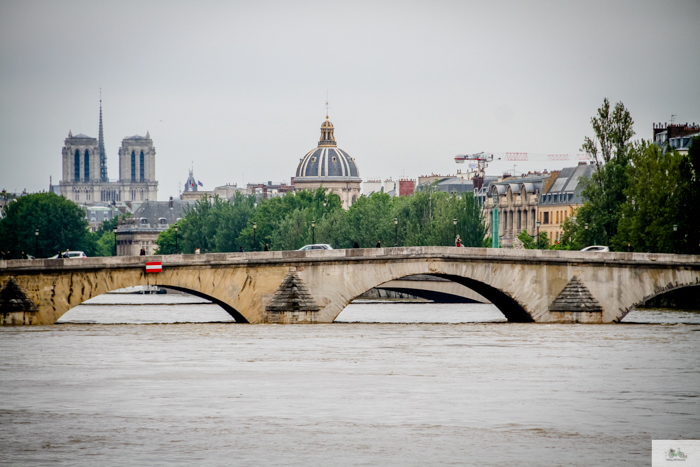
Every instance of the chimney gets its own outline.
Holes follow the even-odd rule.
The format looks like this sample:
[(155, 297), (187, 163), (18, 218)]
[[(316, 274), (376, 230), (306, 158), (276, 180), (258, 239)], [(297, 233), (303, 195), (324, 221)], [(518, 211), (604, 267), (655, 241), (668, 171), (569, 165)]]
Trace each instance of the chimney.
[(173, 209), (173, 198), (171, 195), (169, 198), (169, 205), (170, 209)]

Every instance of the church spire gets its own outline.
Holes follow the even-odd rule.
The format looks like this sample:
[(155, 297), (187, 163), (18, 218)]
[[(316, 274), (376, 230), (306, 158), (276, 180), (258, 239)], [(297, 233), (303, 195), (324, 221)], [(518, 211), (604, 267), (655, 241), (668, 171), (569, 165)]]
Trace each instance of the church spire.
[(104, 143), (103, 130), (102, 105), (101, 92), (100, 88), (100, 101), (99, 124), (98, 147), (100, 159), (100, 178), (102, 182), (109, 182), (108, 178), (105, 147)]

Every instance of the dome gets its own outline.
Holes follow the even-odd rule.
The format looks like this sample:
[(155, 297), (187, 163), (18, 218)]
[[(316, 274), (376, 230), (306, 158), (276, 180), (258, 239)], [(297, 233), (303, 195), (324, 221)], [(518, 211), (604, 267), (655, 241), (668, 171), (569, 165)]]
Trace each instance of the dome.
[(354, 160), (349, 154), (338, 147), (334, 137), (334, 129), (333, 124), (329, 121), (327, 116), (325, 121), (321, 124), (321, 137), (317, 147), (308, 152), (300, 161), (296, 171), (295, 181), (300, 178), (310, 178), (318, 180), (320, 178), (330, 178), (334, 180), (344, 180), (351, 179), (359, 181), (359, 172)]

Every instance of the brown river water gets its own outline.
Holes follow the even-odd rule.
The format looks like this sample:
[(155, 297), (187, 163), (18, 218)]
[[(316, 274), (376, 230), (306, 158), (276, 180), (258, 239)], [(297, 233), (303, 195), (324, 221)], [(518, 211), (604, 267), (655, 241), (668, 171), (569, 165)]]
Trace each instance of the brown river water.
[(223, 310), (196, 297), (177, 295), (120, 295), (108, 293), (68, 312), (55, 326), (0, 328), (0, 465), (341, 465), (414, 466), (432, 465), (545, 466), (650, 465), (651, 439), (700, 439), (700, 313), (654, 310), (632, 312), (621, 324), (602, 325), (509, 324), (492, 305), (363, 302), (350, 304), (333, 324), (288, 326), (235, 324)]

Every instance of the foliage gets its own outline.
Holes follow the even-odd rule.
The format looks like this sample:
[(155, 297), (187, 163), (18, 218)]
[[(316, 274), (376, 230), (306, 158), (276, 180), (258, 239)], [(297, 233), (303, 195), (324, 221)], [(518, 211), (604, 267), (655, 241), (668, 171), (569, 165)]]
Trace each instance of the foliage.
[[(465, 246), (482, 247), (486, 231), (478, 201), (470, 194), (454, 196), (432, 188), (409, 197), (392, 197), (383, 193), (360, 197), (347, 211), (343, 210), (340, 198), (322, 188), (310, 191), (305, 190), (256, 202), (254, 196), (237, 195), (229, 201), (216, 198), (197, 202), (179, 222), (178, 245), (180, 252), (191, 253), (198, 247), (203, 251), (220, 252), (262, 250), (267, 242), (271, 250), (293, 250), (313, 242), (330, 244), (335, 248), (352, 248), (356, 242), (362, 248), (373, 248), (379, 240), (383, 246), (390, 247), (397, 243), (401, 246), (428, 245), (454, 245), (455, 233), (459, 234)], [(157, 241), (160, 254), (175, 254), (174, 225), (161, 233)]]
[(586, 244), (591, 245), (595, 243), (607, 245), (616, 234), (620, 218), (622, 204), (626, 201), (626, 190), (628, 186), (628, 176), (627, 169), (629, 161), (630, 140), (635, 134), (632, 128), (634, 123), (628, 111), (620, 101), (611, 112), (607, 97), (591, 121), (596, 139), (585, 138), (582, 148), (596, 164), (596, 170), (590, 179), (586, 180), (583, 192), (584, 204), (577, 212), (577, 222), (579, 226), (589, 225), (588, 231), (583, 231), (579, 238)]
[(696, 177), (698, 165), (700, 161), (700, 138), (694, 138), (695, 147), (691, 147), (688, 155), (682, 155), (670, 148), (664, 149), (650, 142), (642, 141), (636, 145), (631, 154), (631, 163), (629, 169), (629, 186), (626, 192), (627, 200), (623, 205), (618, 234), (612, 242), (616, 250), (624, 251), (628, 248), (640, 251), (649, 251), (669, 253), (678, 252), (685, 253), (698, 252), (697, 223), (689, 215), (697, 205), (700, 182)]
[[(34, 255), (36, 241), (38, 245), (37, 257), (49, 257), (55, 255), (59, 250), (63, 251), (67, 249), (83, 251), (89, 256), (94, 255), (96, 248), (96, 236), (88, 231), (88, 223), (83, 210), (76, 204), (51, 192), (26, 195), (19, 198), (4, 209), (4, 216), (0, 221), (0, 251), (12, 251), (12, 256), (18, 258), (21, 251)], [(39, 229), (38, 240), (35, 236), (35, 229)]]
[(538, 234), (536, 242), (534, 237), (529, 235), (524, 229), (517, 237), (522, 242), (525, 249), (553, 249), (557, 245), (551, 246), (549, 245), (549, 241), (547, 233), (543, 231)]

